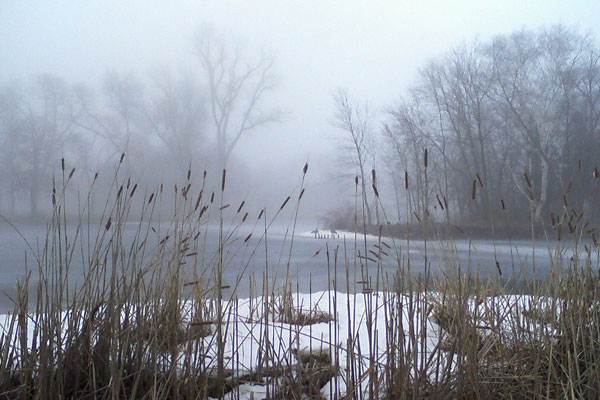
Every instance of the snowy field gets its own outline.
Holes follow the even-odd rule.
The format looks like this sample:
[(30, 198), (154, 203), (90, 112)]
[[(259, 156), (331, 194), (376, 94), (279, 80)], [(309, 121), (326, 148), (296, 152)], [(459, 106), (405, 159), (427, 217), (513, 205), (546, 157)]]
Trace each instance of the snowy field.
[[(444, 318), (443, 296), (437, 293), (415, 294), (411, 297), (384, 292), (352, 294), (325, 291), (308, 294), (294, 294), (287, 297), (270, 298), (266, 303), (262, 297), (223, 302), (224, 367), (238, 383), (226, 397), (230, 399), (265, 399), (282, 381), (266, 376), (256, 379), (256, 372), (277, 366), (281, 367), (299, 365), (302, 358), (319, 360), (321, 364), (337, 372), (319, 388), (321, 397), (329, 399), (346, 392), (349, 381), (360, 382), (360, 391), (368, 391), (368, 374), (373, 371), (383, 371), (390, 361), (390, 346), (396, 346), (395, 350), (414, 362), (410, 365), (416, 375), (420, 370), (432, 375), (437, 370), (447, 367), (446, 348), (453, 330)], [(498, 296), (468, 300), (468, 313), (474, 321), (478, 333), (491, 349), (495, 340), (509, 340), (511, 330), (516, 325), (529, 326), (531, 330), (539, 328), (535, 323), (527, 324), (526, 313), (544, 306), (545, 299), (537, 299), (537, 303), (530, 296)], [(190, 363), (205, 364), (208, 370), (216, 369), (217, 349), (216, 324), (202, 324), (209, 328), (204, 336), (193, 342), (202, 358), (190, 360), (182, 355), (179, 364), (182, 369)], [(194, 326), (193, 302), (182, 303), (184, 327)], [(0, 330), (6, 338), (16, 320), (9, 315), (2, 315), (0, 319)], [(28, 347), (32, 346), (31, 333), (36, 329), (34, 316), (28, 316)], [(63, 311), (63, 325), (68, 324), (69, 314)], [(181, 343), (181, 355), (190, 343)]]

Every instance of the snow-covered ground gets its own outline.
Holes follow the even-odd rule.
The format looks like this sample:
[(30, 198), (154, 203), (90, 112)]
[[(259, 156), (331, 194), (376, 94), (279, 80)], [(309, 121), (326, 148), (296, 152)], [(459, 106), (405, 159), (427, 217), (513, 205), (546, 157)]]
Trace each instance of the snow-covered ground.
[[(387, 292), (372, 292), (353, 294), (324, 291), (310, 294), (292, 294), (287, 303), (293, 307), (292, 315), (302, 314), (326, 316), (331, 320), (304, 326), (282, 321), (281, 310), (284, 304), (282, 297), (270, 298), (266, 303), (262, 297), (223, 302), (224, 317), (225, 367), (239, 376), (256, 370), (261, 360), (270, 359), (285, 365), (296, 363), (295, 352), (326, 353), (330, 355), (332, 364), (338, 366), (339, 374), (321, 389), (321, 394), (326, 398), (330, 398), (331, 393), (345, 393), (347, 378), (352, 370), (355, 377), (364, 377), (366, 372), (374, 365), (381, 367), (388, 363), (389, 347), (391, 342), (414, 355), (415, 367), (430, 370), (442, 367), (445, 359), (439, 345), (447, 335), (439, 324), (436, 303), (442, 296), (436, 293), (414, 294), (412, 298)], [(479, 321), (478, 328), (483, 332), (498, 332), (498, 325), (491, 329), (486, 324), (486, 313), (492, 310), (496, 315), (500, 309), (504, 314), (500, 326), (501, 331), (508, 331), (516, 318), (523, 318), (525, 310), (540, 306), (532, 303), (532, 297), (512, 295), (469, 300), (469, 308)], [(268, 394), (266, 386), (259, 384), (242, 384), (229, 394), (227, 398), (262, 399)], [(198, 340), (197, 345), (204, 350), (198, 353), (204, 355), (204, 361), (217, 359), (216, 327), (211, 325), (212, 334)], [(10, 315), (1, 315), (0, 320), (0, 336), (9, 332), (12, 319)], [(184, 323), (189, 324), (194, 306), (190, 301), (184, 304)], [(34, 332), (34, 319), (30, 317), (28, 331)], [(366, 391), (367, 379), (363, 379), (361, 383)], [(438, 358), (436, 363), (431, 362), (434, 355)]]

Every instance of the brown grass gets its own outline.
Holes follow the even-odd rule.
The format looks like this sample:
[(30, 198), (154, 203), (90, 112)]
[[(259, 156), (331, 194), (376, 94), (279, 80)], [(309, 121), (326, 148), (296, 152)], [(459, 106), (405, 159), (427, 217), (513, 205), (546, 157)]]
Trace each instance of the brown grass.
[[(66, 229), (66, 212), (57, 190), (54, 213), (43, 247), (36, 260), (40, 280), (32, 284), (28, 275), (20, 281), (14, 311), (0, 336), (0, 399), (150, 398), (155, 399), (241, 397), (240, 385), (251, 383), (262, 387), (267, 398), (412, 399), (470, 399), (597, 398), (600, 394), (600, 297), (596, 247), (589, 247), (576, 258), (557, 262), (554, 273), (542, 281), (531, 281), (529, 297), (515, 295), (497, 279), (483, 280), (449, 259), (442, 274), (433, 275), (429, 264), (423, 277), (411, 273), (410, 257), (399, 253), (393, 270), (383, 264), (400, 246), (381, 242), (370, 250), (359, 235), (354, 243), (334, 250), (327, 247), (322, 255), (328, 259), (329, 291), (310, 304), (302, 304), (292, 293), (293, 282), (285, 277), (280, 295), (275, 295), (275, 272), (266, 265), (260, 289), (241, 267), (237, 284), (222, 281), (229, 235), (247, 220), (239, 208), (226, 208), (223, 198), (206, 203), (190, 181), (175, 194), (177, 210), (167, 225), (153, 230), (156, 214), (164, 195), (160, 190), (141, 197), (141, 189), (116, 180), (97, 231), (82, 222), (74, 230)], [(239, 333), (245, 323), (257, 336), (259, 361), (255, 369), (244, 366), (229, 333)], [(203, 245), (204, 223), (210, 215), (220, 220), (219, 247), (208, 257)], [(133, 244), (124, 240), (124, 223), (131, 220), (130, 209), (134, 201), (144, 205)], [(243, 278), (251, 282), (250, 316), (241, 320), (236, 290)], [(69, 286), (69, 271), (75, 255), (85, 259), (84, 278), (76, 290)], [(256, 238), (267, 232), (276, 215), (268, 218), (263, 209), (257, 219), (265, 226), (253, 231)], [(312, 332), (320, 324), (326, 324), (331, 340), (323, 341)], [(89, 252), (77, 255), (75, 243), (84, 243), (83, 236), (90, 237)], [(358, 298), (366, 303), (366, 314), (357, 316), (353, 310)], [(230, 232), (223, 227), (227, 211), (235, 214)], [(298, 346), (302, 334), (312, 337), (308, 349)], [(340, 330), (340, 310), (348, 314), (347, 328)], [(289, 339), (277, 338), (276, 333), (289, 332)], [(226, 174), (223, 170), (220, 184), (224, 193)], [(293, 197), (287, 197), (279, 209), (279, 214)], [(295, 216), (302, 196), (296, 196)], [(315, 304), (328, 305), (320, 310)]]

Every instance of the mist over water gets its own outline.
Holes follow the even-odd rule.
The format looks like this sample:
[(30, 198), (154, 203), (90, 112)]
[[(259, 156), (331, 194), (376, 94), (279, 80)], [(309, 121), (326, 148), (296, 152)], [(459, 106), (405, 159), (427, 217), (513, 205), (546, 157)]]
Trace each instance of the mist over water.
[[(273, 261), (279, 268), (288, 263), (290, 235), (317, 229), (378, 230), (419, 232), (420, 223), (462, 227), (476, 238), (523, 239), (531, 230), (548, 232), (550, 242), (582, 236), (591, 245), (596, 243), (598, 180), (600, 93), (597, 29), (600, 6), (592, 1), (566, 5), (558, 2), (481, 2), (475, 8), (468, 2), (299, 2), (180, 2), (175, 6), (159, 2), (47, 3), (37, 1), (0, 4), (0, 215), (16, 223), (35, 251), (40, 251), (58, 198), (71, 228), (80, 221), (105, 222), (123, 186), (132, 198), (129, 221), (136, 221), (152, 203), (155, 220), (168, 221), (179, 214), (177, 199), (180, 195), (223, 207), (227, 227), (248, 212), (248, 222), (236, 230), (239, 243), (249, 231), (259, 232), (258, 214), (275, 215), (290, 198), (288, 205), (269, 232)], [(9, 224), (0, 222), (0, 273), (4, 290), (14, 294), (13, 281), (35, 267), (35, 257)], [(323, 257), (308, 257), (323, 248), (323, 241), (297, 237), (289, 263), (320, 278), (324, 272)], [(478, 251), (485, 270), (495, 257), (505, 257), (501, 265), (516, 265), (509, 247), (489, 248), (485, 240)], [(209, 212), (207, 239), (214, 252), (216, 212)], [(231, 251), (231, 269), (241, 268), (237, 258), (249, 255), (247, 245)], [(264, 265), (264, 252), (255, 251), (253, 264)], [(415, 244), (415, 265), (421, 265), (420, 244)], [(459, 253), (468, 252), (468, 241), (459, 241)]]

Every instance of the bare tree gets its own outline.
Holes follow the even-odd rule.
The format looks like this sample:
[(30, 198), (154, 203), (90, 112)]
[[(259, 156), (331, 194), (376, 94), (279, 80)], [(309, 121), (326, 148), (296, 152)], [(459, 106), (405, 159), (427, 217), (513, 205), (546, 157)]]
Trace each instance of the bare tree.
[[(454, 50), (439, 63), (431, 64), (423, 73), (423, 85), (420, 91), (430, 106), (432, 116), (438, 117), (440, 126), (433, 141), (443, 158), (446, 168), (451, 167), (456, 176), (455, 185), (461, 180), (459, 195), (469, 196), (471, 192), (470, 188), (473, 180), (477, 181), (481, 195), (469, 202), (467, 197), (460, 202), (463, 207), (468, 204), (472, 214), (491, 216), (491, 193), (497, 183), (488, 171), (499, 163), (494, 146), (497, 145), (496, 128), (489, 96), (492, 84), (491, 69), (487, 59), (481, 56), (481, 48), (478, 43), (468, 46), (464, 45)], [(447, 154), (448, 144), (455, 148), (455, 157), (451, 159)]]
[[(404, 100), (394, 109), (389, 112), (392, 121), (385, 124), (384, 131), (387, 140), (388, 158), (390, 167), (394, 170), (391, 178), (403, 187), (408, 182), (400, 183), (406, 179), (411, 179), (410, 190), (406, 193), (407, 199), (407, 219), (415, 217), (423, 220), (427, 219), (431, 187), (426, 184), (426, 174), (424, 162), (424, 149), (431, 147), (427, 124), (424, 119), (423, 111), (417, 98), (412, 98), (410, 102)], [(435, 157), (429, 157), (429, 170)], [(400, 200), (397, 194), (398, 209)]]
[(171, 157), (180, 171), (184, 171), (199, 152), (204, 131), (205, 113), (203, 100), (201, 96), (201, 91), (196, 82), (188, 75), (183, 75), (179, 77), (175, 77), (168, 71), (163, 70), (154, 76), (154, 88), (158, 91), (145, 112), (150, 128), (167, 148)]
[(335, 112), (333, 122), (334, 126), (338, 128), (344, 133), (339, 142), (341, 153), (340, 160), (345, 167), (356, 168), (361, 190), (362, 205), (364, 208), (368, 224), (372, 224), (372, 217), (371, 208), (369, 204), (367, 192), (368, 166), (372, 163), (373, 136), (370, 127), (373, 115), (367, 103), (362, 103), (351, 100), (346, 90), (340, 89), (334, 94)]
[(208, 81), (208, 92), (210, 104), (210, 114), (215, 130), (218, 162), (220, 166), (224, 167), (241, 137), (259, 127), (280, 119), (281, 113), (276, 110), (265, 110), (261, 108), (267, 95), (275, 88), (275, 76), (273, 70), (273, 60), (265, 52), (261, 52), (255, 59), (249, 60), (244, 56), (240, 47), (229, 43), (223, 36), (219, 36), (212, 30), (205, 28), (199, 33), (194, 42), (197, 57)]
[(493, 62), (498, 108), (502, 113), (520, 139), (521, 146), (525, 152), (522, 158), (521, 171), (512, 170), (515, 184), (529, 201), (534, 218), (538, 221), (547, 207), (553, 193), (553, 181), (560, 177), (560, 154), (571, 154), (571, 147), (569, 134), (572, 121), (575, 90), (574, 68), (581, 53), (582, 39), (561, 27), (557, 27), (552, 30), (536, 35), (529, 32), (519, 32), (507, 37), (498, 37), (489, 48)]
[(66, 157), (72, 144), (81, 140), (76, 138), (80, 133), (77, 122), (81, 118), (82, 108), (71, 86), (62, 80), (52, 75), (42, 75), (34, 80), (33, 84), (18, 93), (14, 92), (5, 99), (4, 103), (9, 106), (3, 108), (2, 133), (5, 143), (11, 151), (3, 154), (3, 162), (20, 180), (28, 195), (30, 213), (33, 217), (38, 215), (40, 198), (45, 187), (49, 188), (56, 166), (60, 164), (61, 157)]
[[(406, 160), (399, 168), (410, 169), (411, 163), (420, 166), (415, 145), (431, 148), (442, 162), (435, 174), (441, 192), (453, 191), (461, 218), (483, 219), (506, 215), (504, 210), (511, 209), (516, 219), (521, 219), (529, 213), (537, 222), (551, 211), (561, 216), (568, 201), (570, 207), (594, 215), (598, 188), (593, 181), (597, 175), (597, 155), (600, 150), (600, 61), (596, 44), (588, 37), (558, 26), (539, 32), (522, 31), (506, 36), (498, 36), (491, 42), (458, 47), (425, 67), (406, 101), (390, 112), (391, 121), (386, 126), (390, 151), (397, 160)], [(400, 174), (396, 171), (391, 174), (398, 182)], [(417, 179), (419, 170), (413, 167)]]
[(0, 176), (0, 180), (2, 200), (7, 200), (3, 197), (8, 196), (8, 209), (11, 215), (15, 215), (17, 194), (22, 188), (22, 183), (24, 167), (24, 160), (19, 157), (24, 136), (23, 134), (24, 128), (22, 96), (21, 88), (16, 85), (8, 85), (3, 87), (0, 93), (0, 167), (3, 172)]
[(84, 112), (83, 117), (77, 122), (80, 127), (90, 132), (104, 144), (101, 148), (109, 152), (101, 158), (100, 162), (109, 162), (119, 157), (126, 151), (129, 155), (125, 161), (129, 166), (133, 151), (142, 140), (144, 133), (146, 118), (144, 91), (144, 86), (132, 73), (124, 74), (111, 71), (105, 75), (102, 86), (102, 96), (95, 98), (91, 95), (86, 96), (82, 101)]

